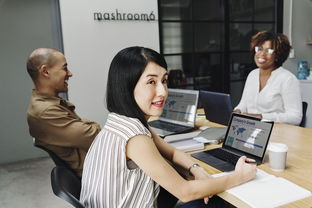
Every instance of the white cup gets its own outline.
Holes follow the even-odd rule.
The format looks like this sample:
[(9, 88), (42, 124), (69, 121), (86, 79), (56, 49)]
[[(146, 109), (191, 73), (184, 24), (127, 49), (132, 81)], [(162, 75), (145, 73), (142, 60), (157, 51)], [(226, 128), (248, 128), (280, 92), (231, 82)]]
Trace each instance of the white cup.
[(286, 163), (287, 154), (288, 148), (286, 144), (281, 143), (277, 143), (271, 142), (268, 147), (269, 159), (269, 165), (272, 170), (277, 171), (282, 171), (285, 169)]

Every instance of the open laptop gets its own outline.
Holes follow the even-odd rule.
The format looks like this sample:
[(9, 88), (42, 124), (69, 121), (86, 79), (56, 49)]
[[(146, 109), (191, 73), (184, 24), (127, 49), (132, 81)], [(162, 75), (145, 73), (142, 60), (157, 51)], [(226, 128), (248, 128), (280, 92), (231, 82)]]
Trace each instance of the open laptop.
[(200, 92), (195, 90), (177, 89), (171, 89), (171, 87), (168, 91), (168, 97), (162, 113), (158, 120), (155, 120), (148, 123), (157, 134), (161, 136), (165, 136), (180, 133), (187, 132), (193, 130), (195, 126), (195, 122), (199, 93)]
[(229, 94), (222, 93), (216, 92), (200, 90), (200, 100), (203, 106), (205, 113), (206, 119), (213, 122), (225, 125), (227, 125), (229, 120), (231, 116), (232, 110), (233, 112), (232, 102)]
[(240, 114), (232, 113), (222, 147), (209, 150), (202, 152), (192, 154), (193, 157), (198, 159), (222, 171), (231, 171), (235, 169), (236, 162), (240, 157), (244, 155), (250, 158), (255, 160), (257, 164), (261, 164), (263, 160), (270, 136), (273, 128), (274, 122), (270, 121), (261, 121), (261, 119)]

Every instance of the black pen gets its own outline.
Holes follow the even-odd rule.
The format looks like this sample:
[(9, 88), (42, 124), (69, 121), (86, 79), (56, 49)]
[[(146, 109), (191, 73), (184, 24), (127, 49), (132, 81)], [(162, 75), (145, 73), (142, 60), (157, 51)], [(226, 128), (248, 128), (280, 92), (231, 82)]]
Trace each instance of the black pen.
[(248, 157), (245, 161), (245, 163), (252, 164), (256, 164), (258, 163), (254, 160), (252, 159), (248, 159)]
[(252, 164), (257, 164), (257, 162), (255, 161), (245, 161), (245, 163)]

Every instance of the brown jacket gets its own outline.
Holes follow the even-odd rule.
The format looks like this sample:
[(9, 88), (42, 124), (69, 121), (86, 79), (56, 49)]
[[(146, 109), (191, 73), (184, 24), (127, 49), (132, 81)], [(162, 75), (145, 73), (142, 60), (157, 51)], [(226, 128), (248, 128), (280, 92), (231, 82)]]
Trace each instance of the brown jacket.
[(62, 159), (80, 176), (82, 175), (83, 164), (86, 154), (92, 142), (100, 130), (100, 126), (96, 123), (92, 121), (82, 119), (74, 112), (75, 106), (69, 102), (59, 97), (55, 97), (40, 93), (35, 90), (33, 90), (27, 114), (27, 119), (31, 136), (35, 138), (35, 144), (43, 146), (57, 154)]

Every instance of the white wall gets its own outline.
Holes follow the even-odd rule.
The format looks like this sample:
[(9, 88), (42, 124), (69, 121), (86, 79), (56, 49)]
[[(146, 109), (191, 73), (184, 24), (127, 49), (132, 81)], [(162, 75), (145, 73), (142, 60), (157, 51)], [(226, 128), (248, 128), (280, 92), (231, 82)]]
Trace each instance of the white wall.
[(159, 38), (158, 21), (153, 21), (149, 22), (143, 21), (95, 21), (93, 17), (93, 12), (115, 12), (116, 8), (121, 13), (145, 13), (150, 14), (152, 11), (157, 20), (158, 17), (157, 4), (157, 0), (133, 0), (129, 1), (121, 0), (113, 0), (109, 1), (99, 0), (88, 1), (82, 0), (67, 0), (60, 1), (63, 36), (64, 50), (70, 70), (72, 71), (73, 75), (69, 82), (69, 100), (75, 104), (77, 113), (82, 117), (99, 122), (103, 127), (107, 114), (105, 100), (107, 74), (111, 60), (118, 51), (126, 47), (137, 45), (151, 48), (155, 50), (159, 51)]
[[(106, 78), (109, 64), (114, 54), (122, 48), (131, 45), (142, 45), (159, 50), (158, 22), (94, 22), (93, 17), (93, 11), (107, 12), (117, 10), (125, 12), (141, 12), (148, 13), (153, 11), (157, 18), (157, 0), (133, 0), (129, 1), (113, 0), (94, 0), (90, 1), (76, 0), (60, 0), (62, 12), (62, 18), (65, 52), (70, 66), (74, 74), (70, 82), (70, 100), (76, 104), (79, 115), (103, 123), (106, 116), (104, 101)], [(37, 47), (50, 47), (57, 48), (59, 44), (54, 42), (53, 34), (55, 30), (51, 19), (55, 17), (51, 9), (51, 0), (0, 0), (0, 93), (1, 97), (0, 102), (1, 109), (0, 126), (0, 164), (37, 157), (44, 155), (42, 151), (33, 147), (26, 120), (26, 112), (32, 87), (32, 83), (25, 69), (26, 59), (29, 53)], [(284, 66), (296, 74), (298, 60), (307, 60), (312, 66), (312, 45), (306, 45), (304, 41), (312, 39), (312, 26), (309, 22), (312, 9), (312, 0), (293, 0), (293, 43), (296, 59), (289, 59)], [(288, 20), (288, 13), (289, 0), (284, 0), (284, 32), (287, 32)]]
[[(310, 67), (312, 67), (312, 45), (307, 45), (305, 41), (312, 40), (312, 24), (310, 23), (312, 8), (312, 0), (284, 0), (284, 16), (283, 29), (283, 33), (289, 36), (291, 30), (292, 35), (291, 40), (292, 38), (292, 46), (294, 49), (295, 58), (290, 58), (285, 62), (283, 66), (291, 71), (295, 74), (297, 73), (297, 65), (298, 61), (305, 60), (309, 62)], [(292, 18), (290, 21), (290, 4), (292, 1)], [(293, 27), (289, 28), (290, 24)], [(290, 22), (292, 19), (292, 23)]]

